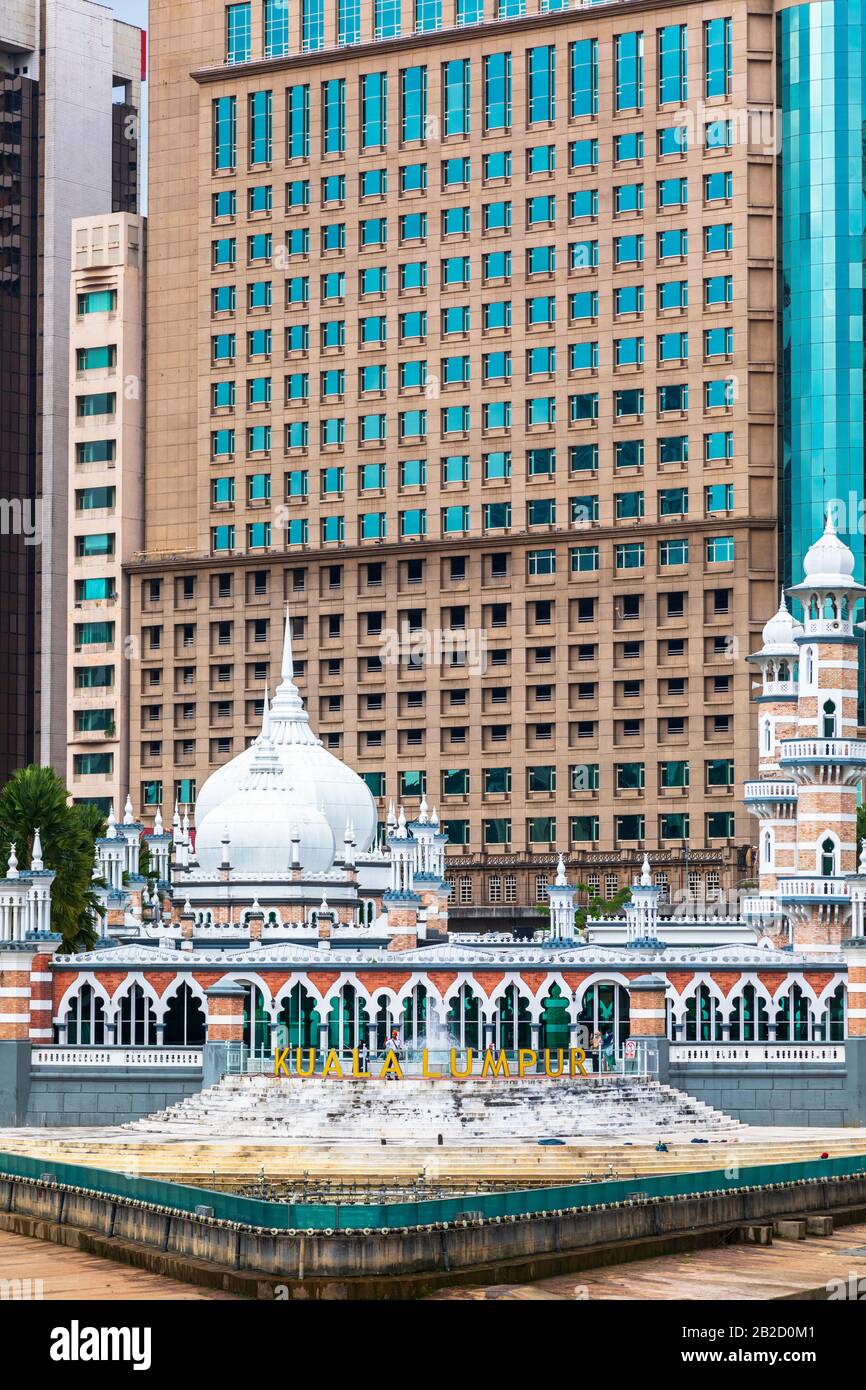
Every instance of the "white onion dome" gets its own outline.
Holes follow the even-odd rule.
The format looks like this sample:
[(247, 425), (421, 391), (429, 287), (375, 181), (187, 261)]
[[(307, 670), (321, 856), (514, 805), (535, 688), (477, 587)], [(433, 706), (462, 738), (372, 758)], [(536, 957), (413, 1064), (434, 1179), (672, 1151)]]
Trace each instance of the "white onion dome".
[(838, 536), (832, 518), (832, 514), (828, 512), (825, 529), (820, 538), (810, 546), (804, 559), (804, 582), (816, 588), (832, 588), (838, 585), (840, 580), (849, 581), (854, 572), (855, 558), (851, 550)]
[(226, 855), (234, 873), (265, 876), (290, 871), (293, 854), (293, 841), (297, 841), (298, 858), (305, 873), (314, 874), (329, 870), (333, 865), (336, 849), (335, 838), (324, 815), (308, 804), (290, 787), (282, 763), (270, 738), (266, 704), (263, 732), (249, 751), (253, 756), (248, 772), (237, 789), (202, 818), (196, 836), (196, 861), (205, 873), (217, 873)]
[[(326, 750), (311, 728), (308, 715), (294, 680), (289, 613), (286, 614), (281, 680), (269, 711), (269, 738), (281, 765), (293, 803), (306, 806), (323, 817), (335, 845), (341, 842), (348, 821), (353, 827), (356, 851), (363, 853), (373, 845), (377, 827), (377, 813), (374, 800), (365, 782), (352, 770)], [(196, 801), (196, 823), (200, 832), (215, 810), (221, 807), (220, 833), (224, 825), (228, 801), (241, 789), (251, 770), (258, 741), (215, 771), (204, 784)]]
[(763, 654), (781, 656), (798, 654), (797, 637), (803, 634), (802, 624), (797, 621), (787, 608), (784, 594), (782, 594), (779, 608), (775, 615), (765, 624), (762, 632)]

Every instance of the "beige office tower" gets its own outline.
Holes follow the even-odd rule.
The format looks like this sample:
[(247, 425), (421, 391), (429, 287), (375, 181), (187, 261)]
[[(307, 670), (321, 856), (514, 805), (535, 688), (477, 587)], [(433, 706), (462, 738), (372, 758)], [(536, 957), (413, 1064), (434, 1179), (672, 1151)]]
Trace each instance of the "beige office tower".
[(560, 848), (581, 881), (607, 895), (630, 881), (638, 853), (649, 849), (657, 882), (710, 898), (746, 875), (750, 828), (734, 790), (754, 769), (747, 655), (776, 604), (774, 162), (774, 20), (770, 3), (632, 3), (567, 9), (489, 0), (306, 0), (293, 4), (152, 4), (147, 456), (145, 553), (132, 569), (132, 622), (142, 658), (132, 672), (131, 793), (141, 815), (192, 799), (208, 774), (258, 734), (264, 691), (277, 680), (284, 611), (292, 616), (296, 676), (321, 739), (367, 779), (384, 817), (391, 798), (415, 813), (423, 790), (447, 826), (454, 901), (466, 919), (481, 905), (509, 911), (542, 901)]
[(131, 214), (107, 214), (73, 221), (70, 321), (69, 541), (67, 754), (66, 783), (75, 800), (97, 803), (105, 813), (124, 806), (129, 784), (129, 673), (137, 667), (134, 635), (130, 632), (129, 580), (122, 567), (143, 545), (145, 219)]

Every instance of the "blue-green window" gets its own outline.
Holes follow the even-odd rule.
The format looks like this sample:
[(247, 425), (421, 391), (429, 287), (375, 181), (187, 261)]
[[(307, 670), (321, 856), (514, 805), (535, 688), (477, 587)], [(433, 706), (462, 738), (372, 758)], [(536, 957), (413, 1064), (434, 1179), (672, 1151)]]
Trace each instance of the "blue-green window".
[(620, 570), (638, 568), (643, 568), (645, 561), (644, 546), (642, 542), (629, 542), (615, 545), (615, 569)]
[(689, 813), (673, 812), (661, 816), (659, 820), (659, 833), (660, 839), (687, 840), (689, 836)]
[(643, 105), (643, 91), (644, 37), (642, 32), (630, 32), (616, 35), (614, 41), (615, 86), (615, 111), (634, 110), (641, 109)]
[(470, 428), (470, 407), (463, 405), (454, 405), (443, 408), (441, 412), (441, 434), (461, 434), (468, 433)]
[(730, 94), (732, 77), (732, 20), (728, 18), (712, 19), (704, 23), (705, 84), (704, 93), (705, 97), (725, 96)]
[(469, 157), (452, 157), (442, 163), (442, 178), (443, 188), (448, 188), (457, 185), (468, 185), (471, 177), (471, 161)]
[(236, 239), (232, 237), (215, 239), (212, 243), (212, 262), (214, 267), (235, 265), (236, 257)]
[(374, 36), (376, 40), (395, 37), (400, 34), (401, 9), (400, 0), (374, 0)]
[(212, 504), (216, 505), (233, 503), (235, 499), (235, 481), (233, 476), (223, 476), (212, 479), (211, 488), (211, 496)]
[(401, 461), (399, 475), (401, 488), (416, 486), (425, 486), (427, 479), (426, 459), (408, 459)]
[(110, 533), (97, 533), (88, 535), (76, 537), (75, 551), (77, 556), (82, 558), (99, 557), (106, 557), (114, 554), (115, 544), (115, 536)]
[(77, 297), (77, 314), (82, 315), (100, 312), (115, 312), (117, 305), (117, 290), (102, 290), (81, 293)]
[(286, 497), (306, 497), (308, 493), (308, 471), (304, 469), (289, 470), (286, 476)]
[(734, 483), (718, 483), (706, 486), (704, 490), (705, 494), (705, 509), (708, 514), (731, 511), (734, 506)]
[(237, 211), (237, 195), (235, 189), (223, 189), (213, 193), (212, 206), (212, 215), (215, 220), (225, 217), (235, 216)]
[(307, 372), (295, 372), (287, 375), (285, 379), (285, 399), (287, 403), (307, 400), (309, 395), (309, 377)]
[(598, 545), (572, 547), (569, 552), (570, 560), (570, 568), (572, 573), (592, 572), (598, 571), (600, 558)]
[(555, 375), (556, 369), (556, 349), (552, 346), (540, 346), (528, 350), (526, 358), (527, 366), (527, 375)]
[[(345, 174), (332, 174), (323, 178), (321, 182), (321, 199), (323, 206), (335, 203), (342, 203), (345, 199), (346, 189)], [(307, 182), (306, 187), (307, 193), (305, 207), (309, 202), (309, 186)]]
[(269, 452), (271, 447), (271, 425), (256, 425), (247, 428), (247, 453), (252, 454)]
[(341, 543), (345, 538), (345, 518), (341, 515), (324, 517), (321, 521), (321, 531), (322, 541), (326, 543)]
[(424, 141), (426, 134), (427, 102), (427, 67), (422, 65), (400, 70), (400, 92), (401, 142)]
[(247, 405), (265, 405), (270, 403), (272, 398), (272, 379), (268, 377), (257, 377), (247, 380)]
[(614, 287), (614, 305), (616, 315), (633, 314), (642, 313), (644, 308), (644, 285), (630, 285)]
[(678, 435), (676, 436), (666, 436), (658, 438), (658, 460), (660, 464), (677, 463), (684, 463), (688, 461), (689, 455), (689, 439), (687, 435)]
[(471, 79), (471, 61), (467, 59), (455, 59), (444, 64), (442, 71), (443, 95), (443, 113), (444, 135), (449, 136), (459, 136), (468, 134), (470, 129)]
[(704, 282), (704, 294), (705, 304), (709, 307), (725, 306), (733, 302), (733, 277), (728, 274), (706, 278)]
[(593, 168), (598, 165), (598, 139), (589, 138), (569, 142), (569, 167), (572, 172), (582, 169)]
[(630, 337), (614, 340), (614, 366), (641, 365), (644, 359), (644, 337)]
[(116, 365), (117, 350), (115, 345), (106, 345), (78, 349), (76, 355), (77, 370), (82, 371), (100, 369), (110, 369)]
[(309, 254), (310, 244), (309, 227), (293, 227), (288, 230), (286, 241), (287, 253), (291, 256), (301, 255), (305, 256)]
[(511, 52), (486, 55), (483, 61), (483, 81), (484, 127), (485, 131), (509, 129), (511, 124), (512, 84), (512, 71)]
[(217, 171), (235, 168), (236, 160), (237, 111), (237, 99), (231, 95), (213, 100), (213, 167)]
[(598, 114), (598, 42), (595, 38), (572, 42), (569, 46), (570, 99), (569, 113), (572, 118)]
[(614, 237), (614, 264), (618, 265), (635, 263), (640, 264), (644, 261), (644, 238), (642, 234)]
[(641, 182), (631, 184), (614, 186), (614, 213), (618, 214), (630, 212), (642, 212), (644, 207), (644, 186)]
[[(471, 358), (467, 355), (455, 355), (441, 359), (442, 382), (447, 385), (465, 384), (469, 382), (471, 369)], [(489, 354), (482, 358), (482, 371), (486, 374), (487, 357), (493, 355)], [(508, 374), (504, 370), (498, 374), (504, 376)], [(507, 357), (507, 353), (498, 356)], [(485, 374), (484, 379), (488, 379)]]
[(733, 457), (734, 451), (734, 437), (732, 431), (715, 431), (704, 435), (704, 451), (705, 461), (710, 462), (724, 461)]
[(676, 516), (684, 516), (688, 514), (688, 489), (683, 487), (663, 489), (658, 494), (659, 517)]
[(339, 367), (320, 372), (320, 393), (322, 398), (326, 399), (343, 395), (345, 391), (345, 371)]
[(569, 448), (569, 468), (572, 473), (582, 473), (598, 471), (598, 444), (578, 444)]
[(674, 177), (658, 181), (658, 207), (661, 209), (684, 206), (688, 203), (688, 182), (687, 178)]
[(527, 218), (527, 225), (531, 227), (537, 225), (552, 225), (556, 219), (556, 200), (555, 195), (538, 195), (526, 200)]
[(113, 771), (113, 752), (106, 753), (73, 754), (73, 770), (75, 775), (111, 775)]
[(252, 549), (262, 549), (271, 545), (271, 523), (266, 520), (247, 524), (247, 548)]
[(527, 116), (530, 123), (555, 121), (556, 116), (555, 74), (556, 50), (554, 45), (541, 45), (529, 49), (527, 53)]
[(415, 0), (415, 20), (414, 27), (416, 33), (438, 31), (442, 26), (442, 0)]
[[(469, 234), (471, 221), (471, 214), (469, 206), (452, 206), (443, 210), (442, 217), (442, 236)], [(489, 229), (485, 221), (485, 230)]]
[[(546, 274), (554, 274), (556, 267), (556, 245), (544, 245), (527, 248), (527, 275)], [(586, 243), (591, 247), (592, 243)], [(546, 321), (553, 321), (552, 318)]]
[(212, 361), (217, 362), (234, 360), (236, 353), (236, 341), (235, 334), (216, 334), (212, 339)]
[(442, 263), (442, 286), (465, 285), (469, 283), (471, 271), (469, 256), (457, 256), (444, 259)]
[(264, 356), (269, 356), (272, 348), (272, 330), (268, 328), (249, 331), (247, 335), (247, 352), (249, 357)]
[(470, 332), (470, 307), (462, 306), (449, 306), (442, 310), (442, 331), (444, 336), (452, 334), (462, 334)]
[(285, 291), (287, 306), (298, 305), (305, 305), (309, 303), (309, 276), (294, 276), (287, 279)]
[(404, 538), (419, 537), (426, 535), (427, 529), (426, 509), (416, 508), (399, 512), (400, 535)]
[(614, 414), (617, 419), (629, 416), (641, 416), (644, 412), (644, 393), (642, 388), (630, 388), (626, 389), (619, 389), (614, 392)]
[(338, 0), (338, 44), (343, 45), (359, 44), (361, 35), (360, 8), (360, 0)]
[(383, 72), (363, 74), (361, 81), (361, 149), (382, 147), (387, 143), (387, 74)]
[(387, 244), (387, 218), (371, 218), (362, 220), (359, 227), (361, 247), (380, 246)]
[(704, 199), (707, 203), (715, 201), (729, 201), (732, 197), (732, 171), (716, 171), (704, 176)]
[[(510, 401), (494, 401), (484, 403), (483, 410), (482, 423), (485, 431), (506, 430), (511, 429), (512, 411)], [(468, 432), (469, 422), (468, 407), (464, 407), (466, 426), (462, 432)]]
[(735, 833), (735, 820), (734, 813), (729, 811), (711, 812), (706, 814), (707, 839), (718, 838), (732, 838)]
[(729, 148), (733, 143), (733, 123), (731, 119), (720, 118), (706, 124), (704, 134), (705, 148), (710, 149)]
[(291, 421), (286, 426), (286, 449), (307, 448), (309, 441), (309, 427), (307, 421)]
[(116, 456), (116, 441), (108, 439), (84, 441), (76, 444), (76, 459), (79, 464), (98, 462), (113, 462)]
[(618, 163), (643, 160), (644, 154), (644, 136), (643, 131), (619, 134), (615, 136), (613, 144), (614, 154), (614, 161)]
[(301, 29), (302, 51), (308, 52), (321, 50), (324, 46), (325, 29), (324, 12), (324, 0), (301, 0)]
[(336, 78), (322, 83), (322, 130), (323, 150), (324, 154), (341, 154), (345, 151), (346, 131), (346, 83), (344, 78)]
[(250, 94), (248, 101), (249, 139), (249, 159), (251, 165), (269, 163), (272, 157), (272, 94), (269, 90)]
[(362, 442), (381, 442), (385, 440), (387, 432), (387, 416), (381, 413), (363, 414), (359, 420), (359, 434)]
[(644, 462), (644, 440), (627, 440), (614, 442), (614, 464), (616, 469), (631, 467), (642, 467)]
[(484, 15), (484, 0), (457, 0), (456, 11), (456, 23), (460, 26), (482, 22)]
[(361, 513), (360, 522), (360, 539), (365, 540), (373, 540), (384, 539), (386, 535), (386, 513), (382, 512)]
[[(310, 184), (308, 179), (298, 179), (288, 183), (286, 187), (286, 206), (288, 211), (296, 208), (305, 209), (310, 205)], [(323, 187), (322, 202), (328, 201)]]
[(527, 172), (530, 176), (538, 174), (555, 172), (556, 166), (556, 145), (538, 145), (530, 148), (527, 152)]
[(257, 185), (249, 188), (247, 202), (249, 214), (271, 212), (273, 202), (273, 191), (271, 185)]
[(510, 251), (498, 251), (496, 252), (485, 253), (482, 260), (483, 278), (485, 282), (510, 277), (512, 272), (512, 259)]
[(658, 387), (658, 409), (659, 413), (674, 411), (688, 411), (688, 384), (669, 384)]
[(598, 392), (571, 394), (568, 399), (570, 423), (574, 423), (581, 420), (593, 420), (598, 418), (598, 409), (599, 403)]
[(733, 225), (728, 223), (710, 225), (704, 228), (704, 249), (706, 254), (723, 253), (730, 251), (733, 247)]
[(75, 585), (76, 602), (84, 602), (94, 600), (106, 600), (114, 598), (116, 594), (115, 580), (110, 577), (95, 577), (76, 580)]
[(659, 545), (659, 563), (661, 567), (680, 566), (688, 563), (689, 553), (687, 537), (661, 541)]
[(286, 530), (288, 545), (306, 545), (308, 542), (309, 530), (309, 524), (307, 518), (290, 518)]
[(251, 4), (247, 3), (231, 4), (226, 7), (226, 63), (240, 63), (249, 61), (251, 54)]
[(76, 490), (76, 509), (80, 511), (111, 508), (115, 505), (116, 491), (114, 486), (94, 486)]
[(569, 370), (573, 372), (579, 371), (594, 370), (598, 365), (598, 342), (576, 342), (569, 345)]
[(271, 473), (252, 473), (246, 481), (246, 494), (248, 502), (271, 502)]
[(732, 562), (734, 558), (734, 536), (721, 536), (719, 537), (708, 537), (705, 541), (705, 558), (708, 563), (719, 563)]
[(442, 534), (466, 533), (470, 530), (470, 507), (465, 505), (453, 505), (442, 509)]
[(383, 315), (364, 316), (360, 321), (360, 334), (361, 342), (365, 344), (380, 344), (386, 342), (387, 332), (387, 318)]
[[(345, 271), (334, 271), (321, 276), (320, 289), (321, 298), (323, 302), (328, 302), (342, 299), (345, 295)], [(330, 344), (333, 346), (338, 344)]]
[(687, 151), (688, 145), (688, 132), (686, 126), (673, 126), (660, 129), (657, 134), (657, 150), (659, 158), (680, 155)]
[(511, 301), (491, 301), (482, 305), (482, 325), (485, 331), (510, 329), (512, 318), (512, 308)]
[(470, 473), (470, 461), (467, 455), (451, 455), (445, 457), (441, 460), (442, 478), (443, 484), (456, 483), (465, 483), (469, 481)]
[(211, 528), (211, 547), (213, 553), (232, 551), (235, 547), (235, 526), (228, 524), (224, 524)]
[(512, 456), (510, 451), (494, 451), (483, 455), (483, 475), (485, 481), (504, 480), (511, 477), (512, 469)]
[(345, 250), (346, 238), (346, 227), (344, 223), (323, 224), (321, 231), (321, 248), (323, 252), (341, 252)]
[(404, 411), (398, 413), (398, 421), (399, 437), (401, 441), (405, 439), (425, 438), (427, 431), (427, 413), (425, 409)]
[(286, 95), (287, 107), (287, 154), (290, 159), (309, 158), (310, 126), (310, 89), (308, 83), (288, 87)]
[(500, 179), (506, 179), (511, 177), (512, 163), (511, 151), (494, 151), (483, 154), (483, 175), (485, 182)]
[(705, 330), (704, 339), (704, 356), (708, 359), (718, 356), (730, 356), (733, 352), (734, 340), (732, 327), (720, 327)]
[(658, 298), (658, 306), (660, 311), (686, 308), (688, 304), (688, 282), (684, 280), (675, 280), (659, 283), (657, 288)]
[(688, 94), (687, 85), (687, 40), (688, 34), (687, 25), (668, 25), (658, 30), (658, 104), (673, 103), (681, 104), (686, 102)]
[(359, 369), (359, 388), (361, 392), (385, 391), (387, 383), (387, 369), (384, 363), (366, 364)]
[(92, 416), (113, 415), (116, 407), (116, 392), (101, 392), (88, 394), (77, 397), (77, 407), (76, 412), (78, 419)]
[(723, 378), (704, 382), (704, 400), (706, 409), (724, 408), (732, 406), (734, 402), (734, 381), (729, 378)]
[(598, 190), (575, 190), (569, 193), (569, 218), (573, 221), (596, 217), (598, 210)]
[(688, 234), (686, 229), (669, 229), (658, 233), (658, 256), (659, 260), (671, 258), (685, 258), (688, 253)]
[(594, 318), (598, 316), (598, 295), (596, 291), (573, 292), (569, 297), (569, 317), (572, 322)]
[(503, 503), (486, 503), (483, 508), (483, 526), (485, 531), (509, 528), (511, 524), (511, 505), (508, 501)]
[(264, 9), (264, 57), (284, 56), (288, 51), (289, 43), (289, 9), (288, 0), (265, 0)]
[(660, 363), (671, 361), (681, 361), (688, 358), (688, 333), (676, 331), (663, 334), (658, 336), (658, 359)]
[(425, 191), (427, 187), (427, 163), (415, 163), (400, 167), (400, 192), (404, 193)]

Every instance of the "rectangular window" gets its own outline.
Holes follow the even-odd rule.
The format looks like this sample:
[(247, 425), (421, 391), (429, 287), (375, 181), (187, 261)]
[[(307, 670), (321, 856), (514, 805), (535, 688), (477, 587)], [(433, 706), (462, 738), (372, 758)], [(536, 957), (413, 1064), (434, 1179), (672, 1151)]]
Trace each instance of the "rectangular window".
[(387, 74), (383, 72), (363, 74), (361, 81), (361, 149), (382, 147), (387, 144)]
[(341, 46), (359, 43), (361, 35), (360, 8), (360, 0), (338, 0), (337, 14), (338, 32), (338, 42)]
[(290, 159), (308, 158), (310, 137), (310, 89), (308, 83), (289, 87), (286, 93), (287, 115), (287, 154)]
[(250, 93), (248, 101), (249, 139), (249, 160), (251, 165), (270, 163), (272, 156), (272, 93), (268, 91)]
[(234, 169), (236, 162), (237, 108), (236, 98), (232, 96), (217, 98), (212, 104), (213, 116), (213, 169), (219, 171)]
[(705, 88), (704, 93), (706, 97), (722, 97), (730, 94), (732, 78), (732, 18), (720, 18), (704, 22)]
[(540, 122), (553, 122), (556, 117), (555, 75), (556, 51), (554, 45), (542, 45), (527, 50), (527, 117), (530, 124)]
[(683, 104), (687, 99), (687, 37), (688, 33), (686, 25), (669, 25), (658, 30), (658, 104), (674, 103)]
[(251, 3), (230, 4), (226, 8), (226, 62), (230, 64), (248, 62), (251, 56)]
[(569, 113), (572, 118), (597, 115), (598, 109), (598, 39), (586, 39), (572, 42), (569, 47), (570, 93), (570, 102)]
[(426, 138), (427, 106), (427, 66), (418, 66), (401, 70), (400, 76), (401, 126), (401, 142), (422, 141)]
[(341, 154), (345, 152), (346, 132), (346, 84), (344, 78), (330, 80), (322, 84), (322, 136), (323, 154)]
[(471, 61), (467, 59), (456, 59), (444, 64), (442, 70), (443, 114), (444, 136), (462, 136), (470, 133), (471, 80)]
[(614, 41), (615, 83), (615, 111), (638, 110), (643, 107), (643, 90), (644, 36), (642, 32), (631, 32), (616, 35)]
[(442, 28), (442, 0), (415, 0), (415, 22), (414, 27), (416, 33), (434, 32)]
[(324, 0), (301, 0), (301, 29), (302, 51), (309, 52), (321, 50), (324, 46), (325, 32), (324, 7)]
[(512, 71), (511, 52), (485, 56), (483, 72), (484, 131), (507, 130), (511, 125), (511, 103)]
[(374, 0), (374, 36), (377, 40), (399, 36), (400, 32), (401, 11), (400, 0)]
[(289, 41), (289, 7), (288, 0), (265, 0), (264, 9), (264, 57), (284, 56), (288, 51)]

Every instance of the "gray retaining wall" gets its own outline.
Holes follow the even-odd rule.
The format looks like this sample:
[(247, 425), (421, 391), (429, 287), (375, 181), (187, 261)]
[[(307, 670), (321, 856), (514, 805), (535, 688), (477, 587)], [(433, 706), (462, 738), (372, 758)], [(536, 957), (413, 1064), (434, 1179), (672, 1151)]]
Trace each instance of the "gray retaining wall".
[(66, 1126), (122, 1124), (163, 1109), (201, 1090), (202, 1074), (200, 1069), (167, 1069), (145, 1074), (135, 1068), (104, 1068), (93, 1074), (84, 1074), (82, 1069), (40, 1068), (31, 1073), (28, 1103), (23, 1123), (29, 1126)]
[(765, 1126), (812, 1126), (839, 1127), (863, 1122), (850, 1091), (847, 1066), (837, 1064), (793, 1066), (780, 1065), (736, 1064), (706, 1065), (692, 1062), (684, 1066), (670, 1065), (668, 1081), (670, 1085), (746, 1124)]

